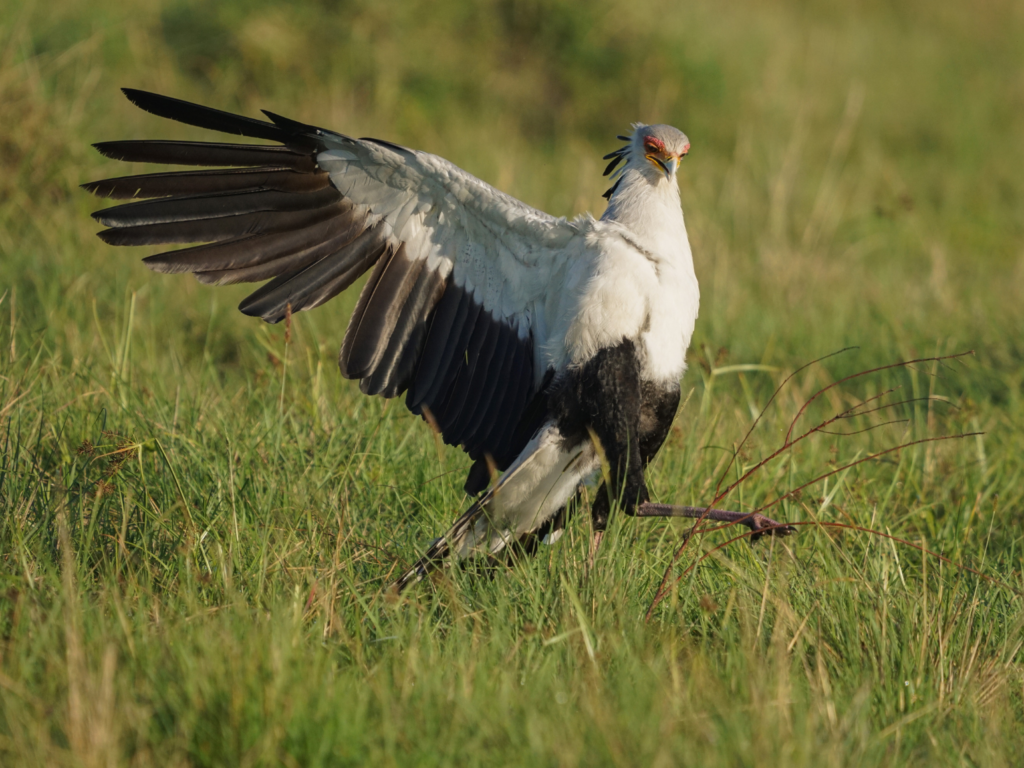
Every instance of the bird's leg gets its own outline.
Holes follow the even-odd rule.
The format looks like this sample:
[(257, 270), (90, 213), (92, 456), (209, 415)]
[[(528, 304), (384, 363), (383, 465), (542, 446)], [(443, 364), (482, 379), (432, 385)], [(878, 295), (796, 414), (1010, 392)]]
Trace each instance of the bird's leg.
[(592, 570), (608, 523), (611, 508), (610, 497), (606, 484), (602, 482), (591, 505), (591, 516), (592, 530), (588, 560), (588, 570)]
[(741, 512), (701, 507), (671, 505), (648, 502), (639, 505), (632, 513), (638, 517), (679, 517), (742, 524), (755, 532), (750, 540), (755, 541), (763, 535), (774, 535), (783, 536), (795, 533), (797, 528), (777, 521), (755, 512)]
[(642, 401), (642, 389), (639, 363), (633, 342), (625, 341), (617, 346), (603, 349), (585, 365), (575, 383), (576, 406), (602, 461), (605, 477), (591, 508), (593, 530), (588, 561), (592, 568), (607, 526), (613, 500), (618, 500), (628, 511), (649, 499), (639, 448), (638, 431)]
[(637, 436), (637, 427), (640, 417), (640, 378), (631, 344), (627, 353), (611, 354), (599, 371), (601, 391), (594, 405), (601, 404), (601, 409), (593, 408), (590, 415), (591, 436), (601, 457), (605, 475), (591, 509), (593, 528), (590, 546), (590, 565), (592, 569), (607, 526), (613, 500), (619, 502), (628, 514), (649, 499)]
[(559, 425), (566, 436), (584, 425), (600, 457), (605, 477), (591, 508), (593, 528), (589, 559), (592, 566), (606, 529), (613, 501), (617, 501), (630, 516), (650, 499), (644, 476), (644, 468), (657, 452), (669, 432), (679, 401), (679, 390), (677, 385), (660, 385), (642, 380), (641, 369), (634, 342), (626, 340), (616, 346), (602, 349), (573, 376), (552, 402), (552, 407), (563, 415)]
[(602, 349), (584, 368), (579, 378), (578, 401), (586, 425), (607, 473), (605, 487), (597, 495), (606, 499), (610, 488), (612, 497), (628, 508), (647, 501), (649, 497), (645, 482), (638, 433), (642, 403), (642, 388), (639, 363), (633, 342), (625, 341), (615, 347)]

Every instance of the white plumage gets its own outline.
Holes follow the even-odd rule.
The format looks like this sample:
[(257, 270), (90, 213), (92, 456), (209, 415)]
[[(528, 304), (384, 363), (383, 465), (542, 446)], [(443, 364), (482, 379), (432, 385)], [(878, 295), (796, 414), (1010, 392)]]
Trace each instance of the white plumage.
[(648, 499), (642, 469), (662, 444), (678, 403), (678, 387), (698, 310), (699, 294), (674, 172), (690, 147), (686, 136), (671, 126), (635, 124), (625, 146), (607, 156), (613, 180), (607, 209), (599, 221), (586, 214), (570, 221), (535, 210), (438, 157), (374, 139), (356, 139), (268, 114), (271, 122), (245, 118), (145, 92), (125, 90), (131, 101), (152, 113), (202, 127), (278, 142), (280, 146), (137, 141), (101, 143), (100, 152), (117, 159), (222, 167), (215, 170), (157, 174), (96, 182), (85, 187), (98, 194), (118, 198), (155, 198), (97, 212), (96, 218), (111, 228), (99, 234), (113, 245), (200, 243), (192, 247), (151, 256), (145, 261), (159, 272), (192, 272), (210, 284), (274, 279), (243, 301), (241, 310), (272, 322), (327, 301), (367, 271), (371, 272), (343, 341), (340, 364), (344, 375), (359, 379), (364, 392), (392, 397), (407, 392), (407, 406), (431, 420), (449, 443), (460, 444), (476, 461), (466, 489), (476, 495), (489, 484), (491, 467), (506, 471), (400, 581), (402, 587), (447, 555), (494, 554), (513, 541), (558, 539), (567, 501), (604, 457), (609, 462), (611, 486), (600, 491), (592, 515), (601, 531), (614, 501), (631, 511)]
[(685, 369), (684, 359), (697, 315), (699, 294), (676, 181), (645, 158), (642, 147), (644, 125), (637, 123), (619, 185), (600, 221), (586, 214), (572, 221), (547, 215), (497, 190), (438, 156), (414, 150), (393, 148), (323, 133), (326, 150), (318, 154), (317, 163), (329, 173), (333, 185), (367, 214), (382, 217), (392, 244), (404, 243), (410, 256), (428, 259), (427, 268), (446, 276), (449, 272), (493, 317), (534, 331), (536, 372), (539, 378), (549, 368), (560, 370), (591, 358), (597, 350), (625, 338), (643, 338), (644, 371), (658, 381), (677, 381)]

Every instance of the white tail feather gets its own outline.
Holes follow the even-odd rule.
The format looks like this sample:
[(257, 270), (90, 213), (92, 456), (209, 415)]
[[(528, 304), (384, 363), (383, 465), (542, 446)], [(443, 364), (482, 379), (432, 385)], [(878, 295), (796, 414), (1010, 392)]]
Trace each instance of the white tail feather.
[(564, 505), (576, 489), (580, 481), (597, 469), (599, 463), (596, 451), (589, 442), (567, 449), (556, 425), (550, 424), (539, 430), (514, 463), (492, 488), (455, 521), (442, 538), (436, 541), (422, 558), (395, 582), (395, 588), (400, 591), (410, 584), (421, 580), (432, 570), (452, 555), (457, 559), (498, 553), (509, 543), (536, 530)]

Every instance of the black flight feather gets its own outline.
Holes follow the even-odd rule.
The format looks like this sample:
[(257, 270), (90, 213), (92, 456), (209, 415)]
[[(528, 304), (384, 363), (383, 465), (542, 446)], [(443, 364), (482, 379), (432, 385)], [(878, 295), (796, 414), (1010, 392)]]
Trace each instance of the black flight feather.
[(206, 166), (228, 166), (232, 167), (266, 165), (283, 166), (299, 172), (313, 172), (316, 168), (316, 160), (308, 153), (300, 153), (286, 147), (205, 142), (155, 140), (122, 140), (93, 144), (94, 148), (104, 156), (115, 160), (175, 165)]
[[(445, 351), (446, 364), (442, 368), (444, 375), (437, 380), (428, 401), (434, 412), (436, 420), (444, 433), (446, 427), (450, 426), (461, 405), (461, 399), (457, 397), (461, 377), (469, 366), (469, 349), (480, 326), (480, 316), (483, 310), (480, 304), (473, 300), (472, 295), (467, 293), (466, 299), (469, 306), (465, 321), (458, 337), (450, 339)], [(448, 438), (447, 434), (443, 434), (447, 443), (456, 444)]]
[(479, 383), (476, 397), (468, 420), (472, 426), (466, 429), (464, 436), (464, 444), (471, 453), (484, 447), (482, 441), (490, 427), (496, 410), (501, 408), (504, 389), (507, 385), (509, 369), (514, 358), (511, 346), (515, 333), (511, 327), (503, 322), (498, 325), (498, 334), (493, 346), (490, 360), (484, 375)]
[(519, 415), (516, 411), (516, 390), (525, 386), (529, 388), (533, 384), (524, 377), (527, 358), (532, 358), (532, 347), (517, 338), (509, 353), (509, 363), (506, 375), (507, 381), (501, 401), (501, 407), (496, 411), (492, 420), (487, 429), (484, 429), (477, 439), (478, 443), (493, 454), (503, 451), (505, 447), (502, 442), (506, 439), (508, 423), (518, 421)]
[[(500, 379), (493, 394), (490, 404), (486, 405), (489, 412), (503, 415), (510, 412), (514, 404), (514, 391), (522, 368), (533, 359), (532, 338), (520, 338), (516, 329), (510, 327), (508, 331), (503, 365), (499, 373)], [(504, 448), (494, 436), (499, 435), (503, 418), (492, 418), (491, 421), (482, 427), (474, 437), (478, 444), (492, 453)], [(533, 385), (532, 379), (525, 381), (524, 385), (529, 392)], [(509, 414), (513, 419), (518, 417), (514, 414)]]
[(264, 166), (245, 168), (169, 172), (121, 177), (91, 182), (81, 185), (83, 189), (98, 196), (114, 199), (131, 199), (154, 198), (176, 195), (197, 195), (246, 190), (274, 190), (282, 192), (309, 192), (325, 188), (329, 181), (327, 173), (301, 173), (282, 166)]
[(258, 289), (241, 303), (239, 308), (244, 314), (261, 317), (269, 322), (277, 322), (285, 317), (289, 304), (292, 312), (314, 307), (341, 291), (377, 262), (386, 248), (382, 226), (378, 225), (366, 231), (342, 249), (339, 253), (326, 257), (295, 274), (283, 275)]
[(415, 371), (416, 363), (422, 351), (428, 327), (428, 319), (431, 311), (439, 299), (444, 281), (436, 271), (423, 268), (416, 279), (416, 283), (405, 302), (400, 316), (393, 330), (385, 352), (377, 364), (372, 374), (361, 381), (360, 388), (365, 394), (380, 394), (388, 398), (397, 396), (406, 390)]
[(447, 339), (455, 330), (455, 323), (463, 306), (463, 292), (457, 288), (449, 277), (432, 316), (422, 356), (419, 361), (413, 381), (408, 390), (406, 404), (413, 413), (420, 413), (420, 407), (439, 372), (445, 344)]
[(495, 384), (492, 368), (500, 368), (494, 358), (505, 323), (499, 319), (492, 318), (489, 314), (483, 313), (480, 320), (488, 326), (487, 334), (469, 374), (469, 385), (465, 393), (460, 415), (453, 425), (455, 439), (469, 447), (469, 436), (479, 428), (481, 418), (487, 418), (477, 410), (480, 401)]
[(458, 369), (458, 375), (449, 395), (449, 407), (445, 409), (444, 420), (439, 420), (446, 438), (457, 444), (462, 442), (462, 417), (469, 405), (476, 385), (476, 376), (480, 366), (486, 362), (488, 345), (496, 328), (496, 324), (488, 312), (481, 307), (473, 332), (465, 351), (462, 362)]
[[(449, 388), (459, 366), (464, 364), (464, 354), (480, 308), (465, 289), (451, 283), (446, 290), (445, 298), (450, 291), (455, 292), (458, 297), (458, 308), (447, 335), (439, 336), (444, 327), (438, 326), (436, 335), (434, 326), (432, 326), (424, 358), (431, 363), (425, 372), (432, 372), (429, 382), (418, 395), (419, 403), (429, 405), (439, 423), (441, 416), (440, 409), (443, 403), (438, 403), (449, 394)], [(417, 373), (417, 386), (421, 372), (425, 371), (423, 365)]]
[(300, 211), (273, 211), (182, 222), (173, 222), (114, 228), (103, 230), (97, 234), (105, 242), (112, 245), (157, 245), (161, 244), (214, 242), (232, 239), (246, 235), (285, 231), (307, 227), (342, 213), (344, 202), (335, 205)]
[(415, 285), (425, 263), (422, 259), (411, 260), (406, 256), (403, 245), (390, 259), (358, 321), (358, 325), (351, 335), (352, 340), (345, 363), (346, 376), (361, 379), (371, 374), (385, 353), (393, 331), (398, 322), (407, 299)]
[(495, 455), (495, 460), (500, 469), (509, 466), (541, 427), (547, 418), (548, 388), (555, 372), (549, 369), (539, 387), (534, 386), (534, 374), (531, 361), (528, 386), (524, 386), (518, 394), (517, 419), (509, 424), (501, 442), (497, 443), (505, 453)]
[(143, 110), (155, 115), (198, 127), (236, 135), (285, 143), (293, 136), (272, 123), (234, 114), (174, 98), (136, 89), (124, 88), (121, 90), (131, 102)]
[(509, 381), (501, 409), (495, 415), (491, 429), (480, 440), (480, 444), (491, 453), (500, 470), (506, 468), (520, 451), (512, 452), (512, 448), (508, 443), (520, 419), (524, 402), (532, 393), (533, 384), (532, 375), (532, 344), (527, 346), (520, 341), (513, 347), (513, 362), (508, 375)]
[(340, 205), (338, 214), (306, 228), (259, 235), (245, 235), (231, 240), (156, 254), (143, 260), (155, 272), (172, 273), (224, 270), (260, 265), (282, 257), (316, 248), (331, 242), (334, 246), (330, 252), (337, 250), (360, 234), (365, 227), (361, 217), (356, 217), (346, 201)]
[(323, 258), (339, 252), (364, 230), (364, 223), (353, 218), (347, 221), (348, 226), (339, 228), (335, 235), (315, 241), (306, 247), (276, 256), (264, 262), (247, 264), (219, 269), (208, 269), (195, 271), (196, 279), (206, 284), (233, 284), (247, 282), (256, 282), (278, 277), (285, 274), (295, 274)]
[[(554, 378), (554, 370), (548, 368), (539, 387), (524, 388), (522, 404), (519, 408), (519, 419), (511, 431), (501, 444), (511, 451), (508, 455), (496, 458), (499, 462), (499, 467), (510, 464), (541, 427), (547, 418), (549, 391)], [(531, 364), (530, 376), (533, 383), (533, 372)]]
[(300, 193), (271, 190), (222, 192), (208, 195), (195, 195), (128, 203), (92, 213), (93, 218), (106, 226), (118, 228), (163, 223), (197, 221), (265, 212), (314, 210), (341, 201), (343, 196), (337, 189), (329, 186), (313, 192)]
[(360, 293), (355, 307), (350, 317), (339, 354), (339, 365), (342, 375), (347, 378), (359, 378), (349, 368), (349, 362), (356, 339), (357, 332), (364, 314), (376, 287), (394, 254), (389, 248), (376, 263)]
[(325, 131), (314, 126), (297, 121), (271, 112), (267, 110), (260, 111), (271, 120), (274, 125), (285, 130), (289, 136), (296, 134), (321, 134)]

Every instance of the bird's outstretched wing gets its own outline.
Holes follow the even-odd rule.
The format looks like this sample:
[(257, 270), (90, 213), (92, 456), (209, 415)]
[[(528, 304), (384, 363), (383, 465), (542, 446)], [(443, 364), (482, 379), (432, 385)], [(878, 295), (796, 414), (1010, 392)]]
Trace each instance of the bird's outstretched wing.
[(83, 185), (97, 196), (141, 200), (98, 211), (94, 217), (108, 228), (98, 235), (112, 245), (198, 244), (148, 257), (144, 262), (158, 272), (193, 272), (201, 282), (221, 284), (270, 280), (241, 302), (240, 311), (271, 322), (324, 303), (370, 271), (344, 338), (339, 359), (343, 375), (359, 380), (362, 392), (393, 397), (405, 393), (411, 411), (430, 414), (448, 444), (461, 445), (477, 461), (466, 488), (476, 493), (487, 484), (486, 455), (501, 469), (509, 465), (532, 435), (543, 412), (545, 309), (567, 279), (566, 261), (581, 239), (576, 224), (544, 214), (497, 190), (441, 158), (374, 139), (355, 139), (267, 113), (269, 123), (142, 91), (124, 89), (132, 103), (153, 114), (208, 129), (268, 141), (275, 145), (137, 140), (96, 144), (104, 156), (125, 161), (195, 166), (201, 169), (108, 179)]

